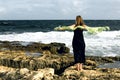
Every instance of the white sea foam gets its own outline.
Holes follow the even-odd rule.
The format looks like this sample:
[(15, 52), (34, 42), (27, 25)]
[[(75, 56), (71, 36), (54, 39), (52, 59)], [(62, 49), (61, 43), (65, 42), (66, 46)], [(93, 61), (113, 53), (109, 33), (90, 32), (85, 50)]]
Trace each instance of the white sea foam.
[[(86, 55), (99, 56), (119, 56), (120, 54), (120, 31), (105, 31), (100, 33), (92, 35), (91, 35), (86, 32), (84, 32), (85, 39), (86, 45)], [(1, 34), (0, 36), (0, 40), (3, 41), (18, 41), (33, 42), (38, 42), (47, 43), (56, 42), (65, 43), (70, 49), (72, 54), (72, 44), (73, 32), (65, 31), (66, 32), (62, 31), (64, 32), (50, 31), (52, 32), (28, 32), (17, 34), (13, 33), (15, 34)]]

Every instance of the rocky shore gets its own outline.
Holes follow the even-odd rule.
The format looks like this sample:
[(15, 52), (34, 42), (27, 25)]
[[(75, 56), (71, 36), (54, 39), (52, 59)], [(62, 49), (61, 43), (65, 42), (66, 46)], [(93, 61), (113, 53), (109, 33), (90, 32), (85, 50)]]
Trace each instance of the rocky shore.
[(120, 68), (115, 68), (117, 67), (111, 68), (100, 68), (99, 65), (102, 65), (108, 63), (113, 63), (116, 61), (120, 61), (120, 57), (108, 57), (90, 56), (86, 56), (86, 63), (84, 66), (84, 70), (82, 71), (77, 71), (74, 62), (73, 55), (69, 53), (70, 49), (66, 47), (64, 43), (52, 43), (48, 44), (38, 43), (34, 43), (16, 42), (0, 41), (0, 80), (119, 80), (120, 76)]

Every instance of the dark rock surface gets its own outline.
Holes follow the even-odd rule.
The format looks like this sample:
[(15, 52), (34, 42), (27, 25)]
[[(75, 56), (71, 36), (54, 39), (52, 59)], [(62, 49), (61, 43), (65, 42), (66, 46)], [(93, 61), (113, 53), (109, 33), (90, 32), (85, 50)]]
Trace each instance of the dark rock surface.
[(0, 50), (8, 50), (12, 51), (13, 50), (18, 51), (22, 51), (37, 52), (41, 52), (41, 53), (46, 50), (49, 50), (52, 54), (56, 54), (61, 53), (59, 54), (65, 53), (69, 53), (70, 49), (67, 47), (66, 47), (64, 43), (56, 43), (56, 42), (48, 44), (39, 43), (33, 42), (28, 43), (26, 42), (27, 43), (23, 42), (14, 41), (12, 42), (4, 41), (0, 41)]
[(74, 62), (73, 55), (71, 54), (69, 54), (69, 48), (66, 47), (65, 44), (61, 43), (52, 43), (48, 44), (38, 43), (30, 43), (26, 45), (23, 45), (19, 42), (13, 42), (1, 41), (0, 44), (0, 80), (119, 80), (120, 76), (120, 68), (100, 68), (99, 65), (107, 63), (113, 63), (116, 61), (120, 61), (120, 57), (109, 57), (91, 56), (86, 56), (86, 62), (84, 66), (84, 70), (82, 71), (77, 71)]

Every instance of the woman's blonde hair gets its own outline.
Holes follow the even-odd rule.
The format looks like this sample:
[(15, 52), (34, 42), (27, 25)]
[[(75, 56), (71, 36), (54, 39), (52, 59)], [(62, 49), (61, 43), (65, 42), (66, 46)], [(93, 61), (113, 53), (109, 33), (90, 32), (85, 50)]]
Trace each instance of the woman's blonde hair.
[(77, 17), (76, 15), (76, 20), (75, 27), (80, 25), (81, 26), (85, 25), (83, 20), (81, 16), (79, 14)]

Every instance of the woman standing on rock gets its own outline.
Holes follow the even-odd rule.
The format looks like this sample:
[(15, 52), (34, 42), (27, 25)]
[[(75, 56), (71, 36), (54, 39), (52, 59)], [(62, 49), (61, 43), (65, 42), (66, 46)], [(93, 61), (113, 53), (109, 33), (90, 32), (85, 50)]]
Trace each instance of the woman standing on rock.
[(77, 70), (79, 71), (83, 69), (83, 65), (85, 62), (85, 45), (83, 33), (83, 29), (77, 28), (77, 26), (81, 26), (85, 27), (87, 25), (85, 25), (83, 20), (81, 16), (77, 16), (76, 18), (76, 22), (74, 26), (76, 29), (74, 30), (74, 34), (72, 43), (74, 55), (74, 58), (76, 65)]

